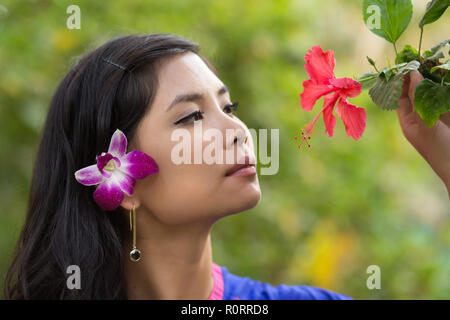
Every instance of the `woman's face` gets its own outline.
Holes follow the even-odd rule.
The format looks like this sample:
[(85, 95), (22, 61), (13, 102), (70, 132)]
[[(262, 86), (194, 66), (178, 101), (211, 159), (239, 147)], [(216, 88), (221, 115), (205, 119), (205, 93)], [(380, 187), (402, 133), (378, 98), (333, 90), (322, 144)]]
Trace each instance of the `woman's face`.
[[(159, 82), (155, 98), (149, 111), (140, 123), (133, 145), (153, 158), (159, 166), (159, 172), (144, 179), (137, 181), (133, 198), (139, 206), (149, 212), (158, 220), (167, 224), (177, 224), (208, 220), (213, 221), (228, 215), (252, 208), (259, 202), (261, 195), (257, 174), (245, 175), (226, 175), (246, 155), (255, 163), (252, 137), (246, 125), (233, 114), (227, 106), (231, 104), (230, 94), (222, 82), (208, 67), (198, 55), (189, 52), (163, 59), (159, 67)], [(210, 155), (222, 160), (212, 164), (206, 163), (203, 157), (199, 163), (194, 163), (194, 149), (201, 145), (203, 152), (209, 145)], [(182, 129), (190, 134), (188, 144), (190, 151), (186, 147), (173, 153), (173, 148), (182, 145), (181, 138), (172, 138), (173, 131)], [(202, 132), (214, 128), (220, 132), (222, 137), (209, 139), (200, 134), (194, 136), (194, 126), (201, 125)], [(187, 156), (191, 163), (175, 164), (174, 156)], [(176, 97), (187, 94), (201, 94), (176, 103), (172, 104)], [(184, 118), (197, 110), (204, 112), (200, 115)], [(211, 146), (220, 148), (221, 152), (216, 153)], [(227, 138), (227, 130), (233, 130), (233, 134)]]

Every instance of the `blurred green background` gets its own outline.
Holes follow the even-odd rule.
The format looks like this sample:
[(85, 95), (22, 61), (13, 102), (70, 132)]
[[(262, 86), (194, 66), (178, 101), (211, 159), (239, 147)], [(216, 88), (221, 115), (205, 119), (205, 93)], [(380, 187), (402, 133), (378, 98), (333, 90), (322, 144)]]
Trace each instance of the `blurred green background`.
[[(306, 78), (303, 58), (307, 50), (318, 43), (325, 50), (333, 49), (337, 60), (336, 77), (357, 76), (371, 69), (365, 58), (367, 54), (377, 60), (379, 66), (386, 66), (386, 55), (393, 63), (394, 55), (391, 45), (371, 33), (363, 24), (361, 1), (349, 0), (307, 1), (301, 0), (253, 1), (245, 0), (209, 1), (183, 0), (145, 1), (131, 0), (101, 2), (85, 1), (33, 1), (9, 0), (0, 2), (0, 202), (2, 206), (0, 217), (0, 289), (24, 219), (32, 167), (50, 99), (59, 82), (80, 55), (119, 34), (168, 32), (183, 36), (200, 44), (203, 52), (217, 67), (222, 81), (230, 87), (232, 101), (240, 101), (238, 114), (250, 128), (280, 128), (280, 166), (277, 175), (259, 177), (263, 194), (260, 204), (251, 210), (225, 218), (214, 227), (212, 237), (214, 262), (225, 266), (233, 273), (274, 284), (309, 284), (341, 292), (358, 299), (450, 298), (450, 205), (444, 185), (401, 133), (396, 113), (379, 109), (371, 102), (366, 91), (351, 102), (367, 110), (367, 129), (357, 142), (346, 136), (342, 121), (338, 118), (333, 139), (325, 135), (321, 116), (309, 150), (297, 148), (294, 135), (321, 110), (321, 100), (311, 112), (301, 110), (298, 95)], [(437, 23), (425, 27), (423, 48), (428, 48), (449, 36), (450, 20), (448, 11)], [(397, 44), (401, 49), (407, 42), (417, 48), (419, 37), (418, 22), (425, 9), (426, 1), (416, 0), (412, 23)], [(75, 3), (81, 7), (81, 30), (68, 30), (66, 7)], [(369, 290), (366, 286), (368, 265), (378, 265), (381, 269), (381, 290)]]

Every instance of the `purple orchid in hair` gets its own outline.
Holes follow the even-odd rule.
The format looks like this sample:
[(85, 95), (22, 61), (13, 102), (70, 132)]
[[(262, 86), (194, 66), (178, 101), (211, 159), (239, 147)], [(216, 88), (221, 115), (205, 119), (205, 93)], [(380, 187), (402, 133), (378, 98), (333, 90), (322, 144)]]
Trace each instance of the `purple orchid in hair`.
[(124, 193), (130, 196), (133, 195), (136, 179), (142, 179), (159, 171), (157, 164), (152, 157), (140, 151), (136, 150), (126, 153), (127, 145), (127, 138), (123, 132), (117, 129), (112, 136), (109, 147), (108, 152), (96, 157), (97, 163), (86, 167), (75, 172), (75, 179), (80, 183), (87, 186), (98, 185), (93, 195), (95, 202), (99, 205), (102, 210), (115, 210), (121, 203), (124, 197)]

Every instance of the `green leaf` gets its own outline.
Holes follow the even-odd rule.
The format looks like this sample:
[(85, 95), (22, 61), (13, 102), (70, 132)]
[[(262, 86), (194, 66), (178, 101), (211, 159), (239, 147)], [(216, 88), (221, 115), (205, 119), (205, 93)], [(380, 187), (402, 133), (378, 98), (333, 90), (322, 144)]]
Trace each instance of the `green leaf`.
[(423, 55), (424, 59), (429, 60), (436, 62), (440, 59), (445, 57), (442, 51), (444, 47), (450, 46), (450, 39), (446, 39), (433, 47), (429, 50), (425, 51)]
[(450, 72), (446, 72), (448, 73), (444, 76), (444, 83), (448, 83), (446, 84), (450, 85)]
[(369, 89), (376, 81), (379, 75), (379, 73), (375, 73), (369, 72), (360, 76), (357, 80), (358, 82), (362, 84), (362, 90)]
[[(440, 52), (437, 52), (433, 54), (426, 57), (424, 58), (427, 60), (434, 61), (438, 61), (440, 59), (445, 57), (443, 53), (441, 52), (443, 51), (438, 51)], [(428, 50), (427, 52), (429, 52)]]
[(404, 74), (412, 70), (416, 70), (420, 67), (420, 63), (417, 61), (413, 60), (408, 63), (402, 63), (386, 68), (385, 68), (381, 71), (381, 75), (384, 76), (386, 81), (389, 81), (391, 77), (400, 71)]
[(369, 94), (372, 100), (376, 105), (382, 109), (387, 110), (393, 110), (399, 108), (398, 101), (401, 95), (404, 79), (404, 75), (413, 70), (417, 70), (420, 65), (418, 61), (412, 61), (405, 65), (396, 72), (390, 79), (386, 81), (385, 77), (382, 72), (374, 84), (369, 91)]
[(450, 111), (450, 85), (441, 85), (428, 79), (424, 79), (417, 85), (415, 93), (415, 108), (419, 115), (429, 127), (433, 127), (438, 120), (440, 115)]
[(417, 50), (409, 45), (406, 45), (402, 51), (397, 54), (396, 61), (397, 64), (408, 62), (415, 60), (419, 60), (419, 54)]
[(449, 70), (450, 72), (450, 60), (448, 61), (444, 64), (431, 68), (430, 72), (432, 73), (437, 70), (440, 69)]
[(400, 68), (399, 73), (403, 74), (404, 75), (410, 72), (411, 71), (418, 70), (420, 66), (420, 65), (419, 61), (411, 61), (404, 66), (405, 67)]
[(372, 100), (376, 105), (382, 109), (387, 110), (392, 110), (396, 109), (400, 107), (397, 103), (401, 95), (402, 91), (403, 81), (404, 81), (402, 76), (398, 77), (394, 77), (387, 82), (383, 79), (381, 77), (377, 78), (376, 82), (369, 91), (369, 94)]
[(363, 0), (363, 13), (364, 21), (368, 28), (375, 34), (383, 38), (394, 44), (407, 27), (411, 19), (413, 7), (412, 6), (411, 0)]
[(439, 19), (443, 14), (446, 10), (447, 8), (450, 4), (450, 0), (433, 0), (427, 4), (426, 12), (425, 13), (419, 24), (420, 28), (424, 28), (424, 25), (432, 23)]
[(385, 81), (389, 81), (392, 76), (395, 75), (395, 71), (391, 68), (384, 68), (381, 72), (382, 76), (383, 75), (385, 79)]
[(433, 54), (439, 51), (442, 47), (447, 46), (449, 46), (450, 44), (450, 39), (447, 39), (439, 43), (433, 47), (432, 46), (431, 51)]

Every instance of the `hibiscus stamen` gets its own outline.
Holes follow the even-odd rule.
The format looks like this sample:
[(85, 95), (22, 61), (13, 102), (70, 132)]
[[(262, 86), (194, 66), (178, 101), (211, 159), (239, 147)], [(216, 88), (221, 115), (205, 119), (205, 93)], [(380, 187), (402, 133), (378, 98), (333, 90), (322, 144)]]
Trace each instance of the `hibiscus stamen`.
[(312, 138), (308, 136), (308, 134), (305, 135), (304, 129), (301, 129), (301, 136), (300, 138), (296, 136), (295, 137), (294, 139), (296, 140), (301, 139), (300, 143), (298, 145), (299, 150), (303, 144), (304, 143), (306, 143), (307, 147), (310, 148), (310, 144), (308, 142), (309, 138), (310, 139)]

